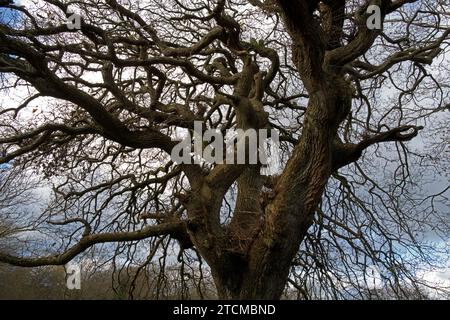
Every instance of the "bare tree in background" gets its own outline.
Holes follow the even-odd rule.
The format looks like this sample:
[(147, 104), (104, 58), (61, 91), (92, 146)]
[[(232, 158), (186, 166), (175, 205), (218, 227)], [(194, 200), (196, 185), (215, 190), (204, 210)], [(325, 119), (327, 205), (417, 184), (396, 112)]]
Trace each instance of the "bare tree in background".
[(21, 215), (24, 215), (24, 208), (34, 201), (33, 191), (38, 186), (36, 182), (22, 175), (20, 171), (9, 167), (0, 169), (0, 239), (10, 238), (22, 232), (30, 230), (32, 222), (26, 223), (26, 219), (21, 219)]
[[(70, 1), (44, 0), (18, 6), (1, 2), (0, 6), (14, 10), (20, 17), (0, 23), (0, 67), (3, 95), (26, 91), (27, 95), (18, 107), (4, 103), (0, 110), (0, 143), (6, 152), (0, 163), (14, 161), (15, 167), (32, 169), (53, 183), (54, 198), (45, 214), (55, 235), (63, 238), (54, 254), (12, 255), (0, 252), (0, 261), (26, 267), (65, 264), (84, 252), (109, 243), (116, 243), (113, 253), (125, 266), (139, 265), (138, 270), (156, 270), (157, 288), (163, 290), (165, 267), (177, 261), (181, 281), (193, 281), (201, 295), (205, 261), (209, 267), (220, 299), (279, 299), (285, 290), (296, 290), (298, 298), (363, 298), (374, 278), (366, 275), (375, 266), (387, 291), (400, 298), (404, 286), (417, 288), (428, 285), (420, 279), (420, 266), (435, 267), (449, 248), (432, 245), (441, 239), (448, 242), (449, 220), (445, 189), (430, 193), (421, 189), (429, 177), (447, 167), (445, 149), (448, 144), (449, 74), (450, 9), (446, 1), (382, 0), (315, 1), (307, 0), (264, 0)], [(261, 165), (203, 164), (174, 164), (169, 156), (184, 131), (194, 131), (194, 121), (202, 121), (204, 129), (278, 129), (281, 135), (283, 171), (271, 177), (260, 174)], [(371, 16), (369, 5), (380, 7), (383, 29), (372, 28), (366, 23)], [(81, 16), (80, 29), (67, 27), (73, 12)], [(425, 241), (423, 234), (432, 235), (434, 241)], [(435, 142), (439, 148), (428, 149)]]

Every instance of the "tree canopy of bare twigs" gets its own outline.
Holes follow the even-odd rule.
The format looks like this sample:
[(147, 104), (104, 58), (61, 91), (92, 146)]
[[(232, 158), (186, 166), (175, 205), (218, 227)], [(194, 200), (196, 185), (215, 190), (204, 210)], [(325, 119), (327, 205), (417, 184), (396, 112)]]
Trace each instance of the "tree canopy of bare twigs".
[[(65, 264), (82, 254), (109, 247), (110, 257), (124, 269), (133, 267), (137, 274), (150, 270), (161, 287), (166, 267), (177, 265), (181, 283), (192, 282), (202, 298), (203, 283), (210, 271), (219, 298), (243, 299), (276, 299), (293, 290), (298, 298), (364, 298), (376, 296), (379, 284), (371, 291), (375, 279), (391, 295), (400, 298), (412, 290), (419, 292), (436, 285), (422, 281), (421, 271), (439, 266), (448, 256), (449, 227), (448, 192), (444, 178), (448, 171), (448, 144), (450, 9), (448, 2), (433, 0), (197, 0), (135, 1), (121, 0), (79, 1), (45, 0), (18, 3), (0, 2), (4, 11), (0, 24), (0, 152), (0, 163), (10, 163), (17, 171), (32, 172), (46, 184), (52, 184), (52, 199), (44, 213), (21, 218), (36, 220), (46, 236), (60, 239), (52, 250), (20, 254), (0, 253), (0, 262), (26, 267)], [(277, 129), (280, 134), (281, 171), (271, 176), (261, 174), (261, 164), (176, 164), (169, 154), (185, 133), (194, 131), (194, 121), (200, 121), (205, 129)], [(369, 6), (380, 8), (382, 29), (368, 27)], [(68, 28), (67, 20), (74, 14), (81, 16), (80, 28)], [(20, 95), (24, 100), (14, 104), (12, 95)], [(371, 277), (369, 270), (376, 270), (377, 277)]]

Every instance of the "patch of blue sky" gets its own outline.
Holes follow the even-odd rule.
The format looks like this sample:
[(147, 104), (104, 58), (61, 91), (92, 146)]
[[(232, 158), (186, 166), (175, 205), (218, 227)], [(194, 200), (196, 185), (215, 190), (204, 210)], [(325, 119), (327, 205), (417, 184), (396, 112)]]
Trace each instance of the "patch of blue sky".
[[(19, 11), (13, 9), (2, 7), (0, 9), (0, 24), (6, 25), (8, 26), (12, 26), (18, 22), (21, 15)], [(15, 0), (13, 4), (18, 5), (20, 4), (20, 1)]]
[(9, 169), (11, 165), (7, 163), (2, 163), (4, 164), (0, 164), (0, 170), (4, 170)]

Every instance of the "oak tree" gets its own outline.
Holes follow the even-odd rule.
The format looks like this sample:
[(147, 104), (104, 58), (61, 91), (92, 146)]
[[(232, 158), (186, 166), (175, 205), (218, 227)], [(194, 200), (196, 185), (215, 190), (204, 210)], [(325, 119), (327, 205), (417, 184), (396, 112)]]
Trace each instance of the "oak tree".
[[(285, 288), (297, 290), (299, 298), (336, 297), (359, 297), (368, 288), (367, 270), (376, 265), (385, 284), (399, 298), (404, 284), (418, 288), (420, 263), (434, 265), (441, 249), (423, 241), (422, 235), (432, 231), (434, 237), (446, 236), (449, 229), (448, 213), (444, 209), (446, 189), (428, 193), (419, 189), (429, 175), (445, 168), (446, 114), (449, 108), (449, 6), (446, 1), (428, 0), (171, 0), (161, 1), (95, 0), (77, 1), (47, 0), (23, 2), (21, 6), (1, 1), (0, 7), (9, 9), (0, 22), (0, 71), (2, 102), (0, 109), (0, 161), (34, 173), (52, 186), (52, 200), (42, 215), (27, 218), (49, 223), (46, 234), (53, 228), (55, 236), (63, 237), (56, 252), (34, 252), (20, 256), (0, 252), (0, 261), (23, 267), (64, 264), (100, 244), (116, 244), (112, 255), (121, 254), (142, 269), (159, 260), (159, 277), (171, 256), (180, 267), (181, 277), (201, 281), (206, 261), (220, 299), (280, 299)], [(262, 175), (261, 164), (178, 164), (171, 160), (170, 153), (186, 132), (193, 133), (195, 121), (200, 121), (205, 129), (278, 129), (280, 136), (281, 171), (273, 175)], [(374, 28), (367, 20), (378, 18), (382, 28)], [(18, 105), (11, 101), (14, 93), (24, 98)], [(80, 16), (79, 29), (69, 21)]]

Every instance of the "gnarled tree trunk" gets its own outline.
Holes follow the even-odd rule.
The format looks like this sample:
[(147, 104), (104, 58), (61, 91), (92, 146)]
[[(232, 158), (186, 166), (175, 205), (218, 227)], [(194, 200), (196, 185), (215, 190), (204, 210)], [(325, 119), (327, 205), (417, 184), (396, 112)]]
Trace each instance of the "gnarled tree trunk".
[[(345, 117), (349, 110), (351, 98), (348, 93), (349, 89), (344, 80), (337, 81), (335, 77), (326, 77), (319, 83), (315, 83), (319, 90), (311, 93), (303, 134), (282, 175), (277, 178), (269, 194), (262, 192), (261, 177), (257, 168), (247, 168), (238, 180), (238, 194), (235, 212), (231, 222), (228, 226), (222, 227), (217, 220), (210, 225), (192, 226), (189, 231), (194, 242), (211, 267), (220, 297), (236, 299), (279, 299), (286, 284), (292, 261), (310, 225), (328, 179), (333, 169), (333, 142), (336, 137), (338, 125)], [(225, 190), (219, 190), (213, 186), (202, 185), (199, 189), (208, 191), (193, 191), (192, 202), (203, 202), (196, 207), (202, 207), (204, 211), (201, 216), (219, 216), (219, 204)], [(208, 194), (206, 198), (200, 200), (199, 194)], [(210, 234), (214, 229), (218, 232)], [(216, 202), (213, 206), (207, 204)]]
[[(330, 68), (325, 61), (325, 44), (320, 38), (319, 27), (307, 12), (312, 8), (302, 1), (278, 1), (284, 13), (285, 22), (293, 40), (293, 59), (305, 85), (309, 92), (309, 101), (302, 134), (282, 175), (276, 179), (269, 194), (263, 193), (261, 179), (258, 168), (247, 168), (238, 180), (238, 194), (236, 207), (233, 218), (229, 226), (224, 227), (221, 235), (210, 235), (216, 242), (207, 247), (201, 244), (206, 234), (190, 230), (190, 233), (200, 251), (207, 259), (212, 270), (220, 298), (245, 299), (278, 299), (282, 295), (293, 259), (312, 222), (316, 208), (319, 203), (327, 181), (336, 165), (333, 161), (334, 143), (337, 139), (337, 128), (350, 111), (352, 95), (351, 87), (345, 80), (339, 68)], [(236, 109), (243, 128), (251, 127), (250, 123), (239, 113), (252, 107), (242, 106)], [(241, 95), (248, 95), (252, 90), (248, 83), (248, 77), (238, 90)], [(214, 191), (211, 187), (212, 199), (221, 199), (225, 190)], [(220, 225), (209, 229), (221, 230)]]

